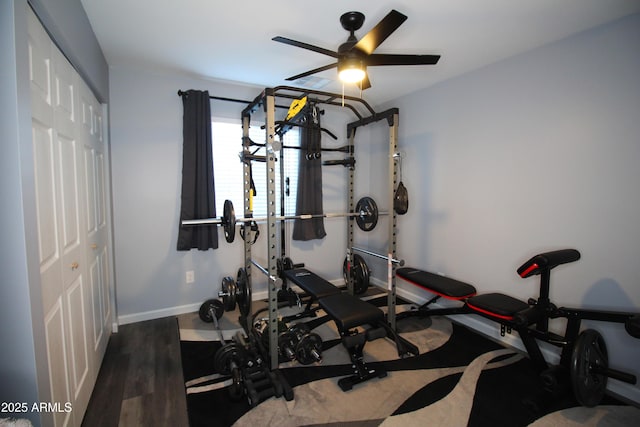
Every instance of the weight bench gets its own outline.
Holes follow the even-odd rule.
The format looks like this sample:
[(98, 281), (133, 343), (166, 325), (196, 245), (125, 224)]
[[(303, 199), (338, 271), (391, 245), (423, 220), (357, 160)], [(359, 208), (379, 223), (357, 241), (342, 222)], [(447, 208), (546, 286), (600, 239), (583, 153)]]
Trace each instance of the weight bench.
[[(347, 293), (343, 293), (340, 289), (324, 279), (306, 269), (285, 270), (285, 277), (302, 289), (311, 297), (306, 310), (309, 311), (312, 303), (317, 301), (319, 305), (335, 323), (341, 337), (343, 345), (348, 350), (354, 372), (351, 376), (342, 378), (337, 382), (343, 391), (348, 391), (356, 384), (375, 378), (381, 378), (387, 376), (387, 371), (380, 369), (372, 369), (365, 364), (363, 358), (363, 349), (367, 341), (388, 337), (394, 340), (400, 357), (419, 354), (417, 347), (398, 335), (386, 322), (385, 314), (380, 308)], [(357, 331), (360, 326), (365, 331)], [(367, 329), (362, 327), (369, 324)]]
[(425, 316), (438, 315), (461, 314), (469, 313), (470, 309), (465, 305), (436, 309), (430, 309), (429, 306), (442, 298), (450, 300), (463, 302), (476, 295), (476, 288), (470, 284), (448, 277), (409, 267), (404, 267), (396, 269), (396, 276), (435, 295), (435, 296), (414, 310), (407, 311), (397, 314), (396, 318), (400, 319), (412, 316)]
[(284, 270), (283, 273), (285, 278), (302, 289), (309, 297), (306, 307), (301, 313), (289, 316), (283, 319), (285, 322), (306, 317), (314, 317), (319, 307), (312, 308), (313, 304), (318, 302), (319, 299), (328, 296), (341, 293), (340, 289), (329, 282), (310, 271), (305, 268)]
[[(556, 307), (550, 300), (550, 276), (553, 269), (560, 265), (580, 260), (580, 253), (574, 249), (563, 249), (537, 254), (516, 269), (521, 278), (540, 275), (539, 298), (525, 301), (500, 293), (476, 295), (473, 286), (414, 269), (404, 268), (396, 270), (399, 277), (436, 294), (431, 302), (440, 297), (461, 301), (465, 304), (460, 307), (430, 310), (422, 307), (409, 313), (425, 316), (437, 314), (475, 314), (499, 323), (501, 336), (513, 329), (518, 333), (534, 367), (539, 373), (543, 387), (555, 396), (571, 388), (577, 401), (582, 405), (592, 407), (600, 402), (605, 392), (608, 377), (632, 384), (636, 384), (636, 375), (609, 367), (606, 346), (602, 335), (595, 329), (581, 330), (581, 321), (588, 320), (623, 324), (629, 335), (640, 339), (640, 313), (564, 307)], [(560, 363), (553, 367), (546, 360), (537, 341), (541, 341), (560, 348)], [(563, 317), (566, 321), (564, 336), (549, 330), (549, 320)]]

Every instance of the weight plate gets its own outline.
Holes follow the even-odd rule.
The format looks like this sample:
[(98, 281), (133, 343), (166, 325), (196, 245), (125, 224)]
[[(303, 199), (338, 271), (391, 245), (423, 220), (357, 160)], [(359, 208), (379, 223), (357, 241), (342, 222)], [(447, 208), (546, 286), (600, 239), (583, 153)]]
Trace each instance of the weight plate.
[(278, 276), (279, 277), (284, 279), (284, 263), (282, 258), (278, 258), (276, 261), (277, 274)]
[(309, 334), (311, 330), (309, 325), (305, 323), (298, 323), (291, 326), (288, 331), (296, 336), (297, 341), (298, 340), (303, 336)]
[(588, 407), (594, 407), (600, 402), (605, 392), (608, 378), (603, 372), (608, 368), (608, 356), (605, 342), (600, 333), (592, 329), (588, 329), (580, 333), (574, 344), (571, 358), (570, 373), (571, 382), (576, 400), (582, 405)]
[(240, 364), (239, 359), (238, 349), (235, 342), (232, 342), (223, 346), (215, 353), (214, 360), (214, 367), (217, 372), (222, 375), (229, 375), (232, 371), (234, 363), (237, 367)]
[(207, 323), (213, 322), (212, 311), (218, 320), (221, 318), (224, 311), (223, 303), (217, 299), (209, 299), (204, 302), (200, 307), (199, 312), (199, 316), (201, 320)]
[(250, 314), (251, 310), (251, 304), (252, 296), (251, 287), (248, 282), (248, 278), (247, 273), (245, 268), (239, 268), (237, 275), (237, 287), (238, 303), (241, 314), (246, 317)]
[(223, 214), (222, 222), (226, 241), (229, 243), (233, 242), (235, 238), (235, 234), (236, 220), (233, 204), (230, 199), (229, 201), (228, 199), (224, 201)]
[(213, 299), (211, 304), (213, 305), (213, 310), (214, 314), (218, 320), (221, 319), (224, 313), (224, 304), (218, 299)]
[(223, 306), (225, 311), (231, 311), (235, 310), (236, 303), (237, 297), (236, 291), (237, 287), (235, 283), (231, 277), (228, 276), (223, 278), (221, 287), (221, 291), (219, 294), (223, 300)]
[(357, 254), (353, 254), (353, 267), (349, 266), (348, 259), (346, 257), (343, 263), (343, 276), (346, 284), (349, 284), (349, 275), (350, 267), (353, 269), (353, 275), (354, 293), (358, 295), (365, 293), (368, 289), (370, 281), (370, 275), (368, 267), (363, 257)]
[(301, 338), (296, 347), (295, 354), (296, 352), (296, 359), (300, 364), (306, 365), (321, 361), (322, 343), (321, 337), (317, 334), (313, 333), (309, 333)]
[(297, 340), (296, 335), (288, 331), (287, 332), (281, 333), (278, 338), (278, 343), (279, 351), (286, 361), (292, 361), (296, 358), (295, 349)]
[(360, 229), (367, 232), (373, 230), (377, 225), (379, 213), (376, 202), (370, 197), (362, 197), (357, 203), (355, 208), (356, 218), (356, 223)]

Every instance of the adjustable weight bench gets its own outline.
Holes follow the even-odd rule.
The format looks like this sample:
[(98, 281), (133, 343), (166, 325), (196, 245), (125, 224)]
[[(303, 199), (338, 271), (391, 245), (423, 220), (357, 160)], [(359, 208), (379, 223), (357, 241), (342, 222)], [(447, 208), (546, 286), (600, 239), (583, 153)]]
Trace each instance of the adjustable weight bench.
[[(608, 377), (632, 384), (636, 383), (636, 375), (608, 367), (608, 352), (603, 338), (596, 329), (581, 330), (582, 320), (621, 323), (630, 336), (640, 339), (640, 313), (564, 307), (557, 307), (550, 300), (550, 281), (551, 271), (558, 266), (580, 260), (580, 253), (574, 249), (562, 249), (538, 254), (529, 259), (517, 269), (518, 276), (525, 278), (540, 275), (539, 298), (525, 301), (500, 293), (475, 295), (475, 289), (470, 285), (415, 269), (403, 268), (396, 270), (399, 277), (436, 294), (432, 300), (420, 308), (408, 313), (423, 316), (439, 314), (476, 314), (499, 323), (501, 327), (501, 335), (513, 328), (519, 335), (532, 363), (539, 373), (545, 390), (555, 393), (566, 391), (568, 381), (578, 402), (585, 406), (596, 406), (604, 396)], [(552, 366), (546, 361), (537, 341), (542, 341), (561, 348), (559, 365)], [(424, 306), (442, 297), (463, 302), (464, 306), (430, 310)], [(560, 335), (549, 330), (549, 321), (557, 318), (566, 318), (565, 333)]]
[[(304, 290), (311, 297), (307, 310), (313, 302), (317, 301), (319, 305), (326, 313), (328, 317), (334, 321), (339, 332), (344, 346), (348, 350), (354, 372), (351, 376), (339, 379), (338, 383), (343, 391), (350, 390), (354, 385), (376, 377), (381, 378), (387, 375), (386, 371), (379, 369), (372, 369), (365, 364), (363, 358), (363, 349), (367, 341), (388, 337), (394, 340), (400, 357), (419, 354), (417, 347), (398, 335), (386, 322), (385, 313), (379, 308), (355, 296), (343, 292), (337, 287), (309, 270), (303, 268), (284, 271), (286, 278)], [(366, 330), (363, 325), (370, 325)], [(359, 332), (360, 327), (365, 330)]]
[(476, 295), (476, 288), (470, 284), (448, 277), (409, 267), (405, 267), (396, 269), (396, 276), (435, 295), (435, 296), (414, 310), (407, 311), (397, 314), (396, 318), (400, 319), (412, 316), (423, 316), (457, 314), (463, 314), (471, 312), (465, 304), (460, 306), (435, 309), (430, 309), (429, 306), (442, 298), (450, 300), (463, 302)]
[(309, 297), (306, 307), (302, 312), (294, 315), (288, 316), (284, 319), (285, 322), (306, 317), (314, 317), (319, 307), (312, 308), (313, 304), (317, 303), (319, 299), (331, 295), (341, 293), (340, 289), (329, 282), (310, 271), (305, 268), (297, 268), (283, 271), (284, 277), (288, 280), (302, 289)]

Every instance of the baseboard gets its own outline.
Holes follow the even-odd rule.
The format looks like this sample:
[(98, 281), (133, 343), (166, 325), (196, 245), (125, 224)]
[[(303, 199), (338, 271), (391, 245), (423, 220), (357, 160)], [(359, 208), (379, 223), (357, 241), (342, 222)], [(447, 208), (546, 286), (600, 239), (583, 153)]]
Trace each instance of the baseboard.
[(198, 311), (202, 303), (202, 302), (173, 307), (149, 311), (127, 315), (118, 316), (118, 324), (122, 325), (171, 316), (174, 316), (187, 313)]

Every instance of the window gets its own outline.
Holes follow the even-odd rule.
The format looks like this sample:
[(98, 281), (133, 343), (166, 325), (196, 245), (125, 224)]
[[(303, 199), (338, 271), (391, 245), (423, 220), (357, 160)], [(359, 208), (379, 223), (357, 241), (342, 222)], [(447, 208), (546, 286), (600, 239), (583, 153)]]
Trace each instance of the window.
[[(232, 121), (221, 119), (213, 119), (212, 124), (212, 150), (213, 154), (217, 217), (221, 216), (225, 199), (232, 200), (237, 217), (242, 217), (244, 204), (243, 197), (243, 166), (239, 157), (242, 150), (242, 126), (239, 121)], [(284, 176), (289, 180), (288, 195), (285, 191), (285, 215), (295, 215), (299, 150), (291, 149), (284, 149)], [(253, 213), (255, 217), (265, 217), (267, 213), (266, 180), (266, 163), (253, 161), (252, 166), (252, 173), (257, 195), (253, 199)], [(284, 135), (282, 143), (286, 146), (299, 146), (299, 132), (297, 128), (293, 128)], [(257, 143), (265, 143), (265, 131), (260, 128), (261, 124), (253, 123), (250, 128), (250, 138)], [(282, 159), (278, 158), (276, 165), (276, 213), (280, 215), (280, 163)], [(256, 155), (264, 155), (264, 148), (258, 147), (252, 147), (252, 153), (257, 149)]]

